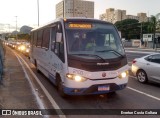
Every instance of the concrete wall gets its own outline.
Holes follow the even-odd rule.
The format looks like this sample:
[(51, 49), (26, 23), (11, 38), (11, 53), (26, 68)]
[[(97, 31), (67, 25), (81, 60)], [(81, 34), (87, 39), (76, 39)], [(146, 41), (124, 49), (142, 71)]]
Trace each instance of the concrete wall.
[(132, 42), (124, 41), (123, 42), (124, 47), (132, 47)]

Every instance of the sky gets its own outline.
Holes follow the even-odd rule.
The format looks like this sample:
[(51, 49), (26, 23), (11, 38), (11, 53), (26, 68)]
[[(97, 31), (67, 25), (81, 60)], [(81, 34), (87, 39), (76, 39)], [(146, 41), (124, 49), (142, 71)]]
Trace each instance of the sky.
[[(16, 15), (17, 17), (17, 24), (18, 28), (24, 25), (27, 25), (33, 27), (37, 27), (38, 22), (37, 7), (37, 0), (0, 0), (0, 32), (1, 32), (5, 30), (7, 32), (12, 31), (16, 26)], [(148, 16), (153, 15), (157, 15), (155, 14), (160, 13), (160, 0), (87, 0), (90, 1), (94, 1), (95, 13), (94, 15), (96, 19), (98, 19), (100, 14), (105, 13), (105, 10), (109, 8), (112, 8), (125, 10), (127, 11), (127, 15), (137, 15), (137, 13), (143, 12), (147, 13)], [(40, 25), (46, 24), (46, 23), (51, 21), (55, 19), (56, 18), (55, 13), (56, 12), (55, 7), (58, 2), (63, 1), (61, 0), (39, 0), (39, 14), (40, 12), (39, 21)]]

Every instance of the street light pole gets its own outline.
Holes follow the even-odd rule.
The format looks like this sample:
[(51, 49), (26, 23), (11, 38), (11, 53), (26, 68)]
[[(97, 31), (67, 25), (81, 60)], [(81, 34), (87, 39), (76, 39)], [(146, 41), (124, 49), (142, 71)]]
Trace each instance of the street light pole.
[(17, 16), (15, 16), (16, 18), (16, 41), (17, 39)]
[(75, 17), (75, 5), (74, 0), (73, 1), (73, 17)]
[[(141, 28), (140, 35), (141, 47), (143, 45), (146, 46), (147, 42), (145, 42), (147, 41), (143, 42), (143, 24), (142, 23), (144, 22), (141, 22)], [(146, 45), (144, 45), (144, 44), (145, 44)]]
[(9, 34), (10, 32), (10, 24), (8, 24), (9, 28)]
[(38, 28), (39, 26), (39, 0), (37, 0), (37, 4), (38, 16)]

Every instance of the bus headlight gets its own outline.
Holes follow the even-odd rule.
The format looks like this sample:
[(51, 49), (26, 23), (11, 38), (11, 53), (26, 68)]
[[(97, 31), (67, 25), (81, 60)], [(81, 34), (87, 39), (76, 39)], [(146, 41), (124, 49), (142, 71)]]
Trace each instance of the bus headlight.
[(72, 74), (68, 74), (65, 76), (69, 79), (73, 80), (77, 82), (82, 82), (87, 80), (87, 78), (77, 75)]
[(118, 77), (121, 78), (119, 79), (126, 78), (128, 75), (128, 71), (123, 71), (125, 72), (120, 73)]

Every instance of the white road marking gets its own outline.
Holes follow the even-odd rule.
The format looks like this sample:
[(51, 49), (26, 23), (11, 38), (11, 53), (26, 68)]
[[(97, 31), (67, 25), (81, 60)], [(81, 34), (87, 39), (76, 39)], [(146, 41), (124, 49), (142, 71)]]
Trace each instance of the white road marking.
[(132, 51), (126, 50), (125, 52), (137, 53), (148, 54), (152, 54), (157, 52), (148, 52), (144, 51), (146, 52), (138, 51)]
[[(17, 58), (19, 62), (22, 67), (23, 70), (25, 74), (25, 76), (27, 79), (29, 83), (34, 96), (35, 96), (40, 109), (45, 109), (45, 107), (43, 103), (40, 98), (36, 92), (34, 88), (34, 86), (30, 80), (25, 68), (23, 64), (22, 63), (22, 62), (17, 54), (14, 52), (14, 53)], [(44, 118), (49, 118), (48, 115), (44, 115)]]
[[(127, 88), (131, 90), (139, 93), (145, 95), (149, 97), (157, 100), (160, 101), (160, 98), (156, 97), (146, 93), (133, 88), (128, 86)], [(128, 76), (135, 79), (137, 78), (134, 76)]]
[(135, 79), (137, 78), (134, 76), (128, 76)]
[[(32, 70), (31, 70), (29, 66), (22, 57), (18, 55), (14, 52), (16, 56), (18, 59), (19, 61), (19, 57), (20, 58), (29, 70), (39, 85), (49, 100), (54, 108), (59, 110), (57, 110), (57, 114), (59, 114), (59, 117), (62, 118), (66, 118), (66, 117), (62, 111), (61, 112), (60, 108), (52, 97), (43, 85), (39, 80)], [(40, 102), (41, 103), (37, 102), (40, 104), (40, 108), (44, 109), (44, 105), (41, 105), (44, 103)], [(25, 75), (27, 75), (28, 80), (29, 78), (26, 71), (24, 67), (22, 65), (22, 68), (24, 69)], [(34, 90), (34, 88), (31, 82), (30, 81), (29, 79), (29, 83), (30, 83), (32, 87), (31, 87), (34, 92), (36, 92)], [(35, 93), (37, 99), (38, 96), (38, 100), (39, 99), (38, 95)], [(21, 60), (20, 63), (22, 64)]]
[[(29, 70), (36, 80), (37, 82), (40, 86), (50, 101), (55, 109), (60, 109), (60, 108), (52, 97), (41, 83), (37, 77), (34, 73), (30, 68), (29, 65), (24, 61), (26, 60), (22, 60), (24, 59), (18, 55), (15, 54), (20, 63), (21, 64), (24, 71), (27, 79), (28, 79), (31, 84), (32, 88), (32, 90), (34, 90), (33, 85), (32, 85), (31, 81), (30, 81), (26, 71), (22, 63), (19, 58), (21, 58), (21, 59)], [(129, 89), (135, 92), (142, 94), (146, 96), (154, 99), (160, 101), (160, 98), (153, 96), (144, 92), (138, 90), (131, 87), (126, 87)], [(59, 115), (60, 118), (66, 118), (66, 116), (64, 115)], [(59, 114), (63, 114), (63, 112), (62, 111), (58, 111)], [(35, 97), (39, 99), (39, 97), (38, 96), (36, 93), (34, 94), (38, 97)], [(134, 76), (130, 76), (130, 77), (135, 78)], [(43, 107), (43, 106), (44, 105), (40, 106)], [(34, 91), (32, 91), (34, 92), (36, 91)]]
[(146, 93), (133, 88), (129, 87), (126, 87), (129, 89), (133, 91), (144, 95), (157, 100), (160, 101), (160, 98), (156, 97)]

